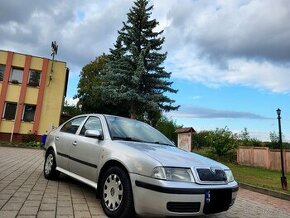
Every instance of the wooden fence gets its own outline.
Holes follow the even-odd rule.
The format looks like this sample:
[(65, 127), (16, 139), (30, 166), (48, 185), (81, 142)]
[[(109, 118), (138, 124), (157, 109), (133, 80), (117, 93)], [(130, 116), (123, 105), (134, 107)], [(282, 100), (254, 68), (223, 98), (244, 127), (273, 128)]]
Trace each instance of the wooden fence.
[[(281, 171), (281, 157), (280, 150), (278, 149), (270, 149), (267, 147), (239, 147), (237, 153), (237, 162), (240, 164), (245, 165), (262, 167), (268, 169)], [(283, 151), (284, 162), (284, 166), (285, 172), (290, 172), (290, 150), (288, 149), (287, 149)]]

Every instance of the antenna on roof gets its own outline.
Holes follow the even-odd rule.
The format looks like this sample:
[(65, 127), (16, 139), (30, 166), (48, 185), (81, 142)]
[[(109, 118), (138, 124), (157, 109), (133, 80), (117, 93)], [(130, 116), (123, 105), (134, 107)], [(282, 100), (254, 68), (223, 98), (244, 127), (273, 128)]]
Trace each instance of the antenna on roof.
[(51, 57), (52, 55), (54, 59), (54, 55), (56, 55), (58, 50), (58, 46), (56, 42), (57, 41), (52, 41), (51, 46)]
[(57, 56), (58, 46), (56, 42), (57, 41), (52, 41), (51, 46), (51, 50), (52, 62), (51, 71), (49, 76), (49, 80), (48, 87), (50, 83), (50, 82), (52, 79), (53, 72), (54, 60), (56, 54)]

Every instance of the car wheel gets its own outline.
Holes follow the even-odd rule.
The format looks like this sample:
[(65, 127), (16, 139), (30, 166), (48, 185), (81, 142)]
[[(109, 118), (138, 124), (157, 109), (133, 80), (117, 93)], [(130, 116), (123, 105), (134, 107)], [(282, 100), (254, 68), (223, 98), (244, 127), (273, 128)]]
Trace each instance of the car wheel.
[(132, 191), (131, 185), (129, 177), (125, 171), (118, 167), (113, 167), (106, 171), (102, 179), (101, 186), (101, 204), (104, 211), (107, 216), (112, 217), (134, 217), (134, 207)]
[(44, 166), (44, 175), (46, 179), (51, 179), (49, 180), (56, 179), (58, 177), (59, 173), (56, 169), (56, 164), (55, 155), (53, 151), (54, 150), (49, 150), (46, 154), (46, 156)]

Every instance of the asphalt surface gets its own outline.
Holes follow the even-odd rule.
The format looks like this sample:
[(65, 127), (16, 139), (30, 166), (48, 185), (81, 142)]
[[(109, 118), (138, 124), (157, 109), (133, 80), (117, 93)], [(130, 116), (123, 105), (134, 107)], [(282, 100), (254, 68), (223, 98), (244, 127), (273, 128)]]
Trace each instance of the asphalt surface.
[[(62, 174), (57, 181), (49, 181), (45, 179), (42, 172), (44, 159), (43, 154), (43, 150), (18, 148), (0, 147), (0, 218), (19, 217), (17, 218), (43, 217), (47, 218), (54, 217), (79, 217), (83, 218), (88, 217), (106, 217), (103, 212), (99, 200), (95, 198), (95, 190), (88, 186), (72, 179)], [(235, 205), (229, 211), (214, 215), (204, 216), (207, 217), (228, 218), (245, 217), (282, 218), (286, 217), (290, 218), (290, 201), (283, 200), (251, 191), (244, 189), (240, 189), (238, 195)]]

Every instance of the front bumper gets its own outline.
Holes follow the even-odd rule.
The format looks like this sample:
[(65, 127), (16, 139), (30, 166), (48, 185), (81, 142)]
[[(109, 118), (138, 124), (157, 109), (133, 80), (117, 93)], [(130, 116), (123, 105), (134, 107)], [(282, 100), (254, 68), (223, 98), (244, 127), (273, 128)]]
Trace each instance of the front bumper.
[(167, 181), (155, 179), (131, 173), (130, 175), (133, 192), (135, 209), (137, 214), (147, 216), (192, 216), (213, 213), (225, 211), (234, 203), (238, 189), (238, 185), (235, 181), (224, 185), (200, 185), (195, 183), (177, 182)]

